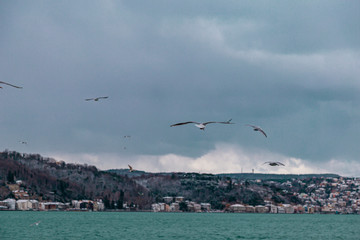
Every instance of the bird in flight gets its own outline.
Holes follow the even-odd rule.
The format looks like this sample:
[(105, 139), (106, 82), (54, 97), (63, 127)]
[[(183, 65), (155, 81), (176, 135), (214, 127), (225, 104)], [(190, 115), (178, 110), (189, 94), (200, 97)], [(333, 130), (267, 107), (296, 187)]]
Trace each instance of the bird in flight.
[(36, 222), (29, 225), (31, 226), (35, 225), (38, 226), (41, 221)]
[(107, 95), (106, 97), (102, 97), (90, 98), (84, 100), (87, 101), (93, 101), (91, 100), (95, 101), (99, 101), (101, 99), (107, 99), (108, 97)]
[(131, 172), (135, 171), (132, 166), (128, 165), (129, 169), (130, 173)]
[(283, 163), (279, 162), (266, 162), (262, 165), (267, 164), (271, 166), (285, 166)]
[(27, 142), (25, 141), (18, 141), (22, 144), (27, 144)]
[(246, 125), (252, 127), (254, 131), (258, 131), (262, 133), (265, 137), (267, 137), (266, 133), (262, 130), (264, 129), (262, 129), (258, 126), (248, 124)]
[[(0, 84), (4, 84), (9, 86), (21, 89), (23, 87), (16, 86), (9, 83), (8, 83), (1, 81), (0, 80)], [(2, 88), (1, 85), (0, 88)]]
[(192, 123), (201, 130), (205, 130), (206, 125), (213, 123), (228, 124), (233, 124), (235, 123), (231, 123), (231, 121), (232, 119), (229, 120), (224, 122), (217, 122), (213, 121), (200, 123), (201, 122), (196, 122), (192, 121), (184, 122), (173, 124), (169, 127), (171, 127), (178, 126)]

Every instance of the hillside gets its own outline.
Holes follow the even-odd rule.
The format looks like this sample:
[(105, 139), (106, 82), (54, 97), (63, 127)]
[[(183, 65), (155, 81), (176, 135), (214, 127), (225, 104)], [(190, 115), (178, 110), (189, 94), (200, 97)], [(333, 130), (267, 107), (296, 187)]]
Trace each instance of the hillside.
[[(128, 177), (98, 170), (95, 166), (67, 163), (44, 157), (37, 154), (22, 154), (15, 152), (9, 152), (5, 151), (0, 153), (0, 200), (8, 197), (12, 197), (12, 192), (6, 187), (6, 183), (12, 183), (16, 180), (23, 180), (22, 187), (28, 191), (31, 199), (45, 200), (67, 202), (74, 199), (103, 199), (105, 204), (108, 208), (115, 203), (119, 205), (123, 202), (133, 203), (143, 207), (148, 208), (153, 200), (148, 195), (147, 190)], [(140, 199), (139, 192), (145, 193)]]
[(161, 202), (163, 196), (181, 196), (188, 200), (196, 202), (209, 202), (214, 209), (224, 209), (227, 204), (240, 203), (252, 205), (258, 205), (263, 204), (267, 201), (277, 203), (298, 204), (303, 202), (293, 193), (309, 193), (314, 190), (306, 186), (314, 184), (318, 184), (326, 178), (340, 177), (335, 174), (327, 174), (323, 175), (319, 174), (292, 175), (284, 174), (206, 174), (178, 172), (168, 173), (155, 173), (139, 172), (135, 171), (130, 173), (124, 169), (112, 169), (108, 172), (116, 173), (122, 176), (126, 175), (135, 181), (140, 185), (149, 190), (152, 196), (157, 202)]
[[(131, 172), (127, 169), (113, 169), (106, 171), (100, 171), (95, 166), (67, 163), (49, 158), (45, 158), (37, 154), (21, 154), (17, 152), (0, 152), (0, 200), (9, 197), (14, 197), (11, 187), (16, 180), (23, 180), (20, 187), (28, 192), (30, 199), (66, 202), (73, 200), (90, 199), (90, 200), (103, 199), (106, 208), (121, 208), (124, 202), (131, 206), (136, 205), (138, 209), (150, 209), (151, 203), (162, 202), (165, 196), (182, 196), (186, 200), (197, 202), (209, 202), (214, 209), (224, 209), (228, 204), (239, 203), (254, 205), (264, 204), (265, 202), (299, 204), (303, 202), (298, 197), (298, 193), (310, 193), (315, 190), (306, 186), (318, 185), (326, 179), (339, 176), (334, 174), (318, 175), (287, 175), (265, 174), (206, 174), (177, 172), (163, 173), (151, 173), (140, 171)], [(325, 189), (328, 194), (332, 191), (331, 187)]]

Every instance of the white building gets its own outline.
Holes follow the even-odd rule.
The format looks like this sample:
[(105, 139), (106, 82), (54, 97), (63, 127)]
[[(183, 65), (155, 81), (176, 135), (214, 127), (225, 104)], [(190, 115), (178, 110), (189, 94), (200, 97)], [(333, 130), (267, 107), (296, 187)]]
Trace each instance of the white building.
[(285, 213), (285, 211), (284, 207), (278, 206), (277, 209), (277, 213)]
[(161, 208), (159, 204), (155, 203), (151, 205), (153, 213), (154, 212), (160, 212), (161, 210)]
[(8, 210), (15, 210), (16, 208), (16, 201), (15, 199), (7, 198), (9, 199), (4, 199), (6, 200), (2, 201), (8, 208)]
[(39, 202), (36, 200), (30, 200), (31, 205), (31, 209), (36, 210), (40, 209), (39, 208)]
[(169, 203), (173, 201), (173, 197), (167, 196), (165, 197), (163, 197), (163, 199), (165, 203)]
[(20, 199), (21, 200), (17, 200), (16, 203), (16, 209), (19, 210), (28, 210), (32, 209), (32, 202), (31, 204), (30, 200)]
[(175, 202), (180, 202), (184, 201), (184, 197), (180, 196), (176, 196), (178, 197), (175, 197)]
[(285, 211), (285, 213), (289, 214), (293, 214), (294, 212), (294, 207), (289, 204), (283, 204), (283, 207)]
[(246, 207), (244, 205), (238, 204), (234, 204), (229, 207), (229, 208), (231, 212), (242, 213), (246, 211)]
[(193, 202), (189, 202), (187, 206), (189, 211), (194, 212), (201, 212), (201, 205), (197, 203)]
[(211, 209), (211, 204), (209, 203), (201, 203), (200, 206), (201, 204), (201, 209), (206, 212), (209, 212)]
[(99, 200), (99, 201), (94, 202), (94, 211), (103, 211), (105, 210), (105, 206), (103, 202), (101, 201), (103, 200)]
[(255, 207), (253, 206), (246, 206), (246, 212), (249, 213), (255, 213)]
[(180, 208), (179, 203), (175, 202), (176, 203), (171, 203), (170, 207), (170, 211), (172, 212), (176, 212), (180, 211)]
[(77, 200), (72, 200), (71, 203), (74, 209), (80, 209), (80, 202)]
[(255, 206), (255, 212), (258, 213), (268, 213), (269, 212), (269, 208), (268, 207), (261, 205), (257, 205), (259, 206)]
[(278, 209), (276, 205), (270, 205), (270, 213), (278, 213)]

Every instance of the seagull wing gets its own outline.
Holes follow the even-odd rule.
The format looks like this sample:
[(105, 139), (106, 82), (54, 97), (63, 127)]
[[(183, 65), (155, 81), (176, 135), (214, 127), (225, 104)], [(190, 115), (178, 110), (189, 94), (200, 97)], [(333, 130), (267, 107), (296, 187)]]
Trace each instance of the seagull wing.
[(284, 164), (280, 162), (275, 162), (280, 165), (285, 166)]
[(9, 83), (8, 83), (1, 81), (0, 80), (0, 84), (4, 84), (10, 86), (21, 89), (23, 87), (16, 86)]
[(252, 127), (255, 131), (260, 131), (266, 138), (267, 136), (267, 135), (264, 131), (264, 130), (259, 127), (259, 126), (247, 124), (245, 125), (248, 126)]
[(106, 99), (110, 97), (107, 96), (105, 97), (99, 97), (96, 99)]
[(183, 125), (191, 123), (200, 124), (200, 123), (192, 121), (187, 121), (189, 122), (184, 122), (173, 124), (169, 127), (171, 127)]
[(259, 131), (266, 137), (267, 137), (266, 133), (260, 128), (259, 127)]
[(42, 221), (37, 221), (39, 222), (35, 222), (31, 224), (30, 225), (30, 226), (37, 225)]
[(89, 99), (85, 99), (85, 101), (90, 101), (95, 99), (93, 98), (87, 98)]
[(200, 123), (205, 126), (205, 125), (213, 123), (219, 123), (221, 122), (210, 121), (208, 122)]
[(236, 124), (231, 122), (232, 120), (231, 118), (230, 120), (222, 122), (218, 122), (216, 123), (227, 124)]

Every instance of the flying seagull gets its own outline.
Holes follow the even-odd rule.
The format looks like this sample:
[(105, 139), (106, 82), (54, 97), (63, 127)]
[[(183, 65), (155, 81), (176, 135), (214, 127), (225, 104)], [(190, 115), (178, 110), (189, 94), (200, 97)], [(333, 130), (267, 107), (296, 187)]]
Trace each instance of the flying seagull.
[(22, 144), (27, 144), (27, 142), (25, 141), (18, 141)]
[(266, 162), (262, 165), (267, 164), (271, 166), (281, 166), (279, 165), (284, 166), (285, 166), (283, 163), (279, 162)]
[(93, 101), (91, 100), (95, 101), (99, 101), (101, 99), (106, 99), (109, 97), (107, 96), (105, 97), (99, 97), (93, 98), (85, 99), (85, 101)]
[(171, 127), (183, 125), (191, 123), (194, 123), (196, 127), (197, 127), (201, 130), (205, 130), (206, 125), (209, 124), (214, 123), (229, 124), (233, 124), (235, 123), (231, 123), (231, 121), (232, 119), (229, 120), (224, 122), (217, 122), (213, 121), (201, 123), (192, 121), (177, 123), (170, 126)]
[(267, 137), (266, 133), (262, 130), (264, 129), (262, 129), (258, 126), (248, 124), (246, 125), (252, 127), (254, 131), (258, 131), (262, 133), (265, 137)]
[(130, 172), (136, 171), (131, 167), (133, 166), (128, 165), (129, 169)]
[(29, 225), (31, 226), (35, 225), (38, 226), (41, 221), (36, 222)]
[[(0, 81), (0, 84), (4, 84), (10, 86), (21, 89), (23, 87), (16, 86), (9, 83), (5, 83), (7, 82)], [(2, 88), (1, 85), (0, 88)]]

